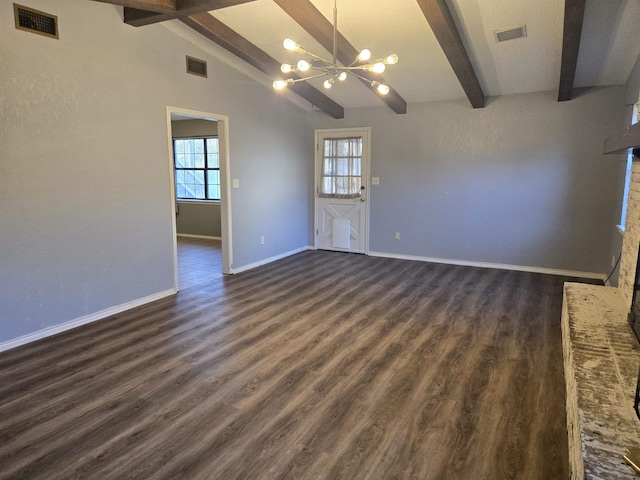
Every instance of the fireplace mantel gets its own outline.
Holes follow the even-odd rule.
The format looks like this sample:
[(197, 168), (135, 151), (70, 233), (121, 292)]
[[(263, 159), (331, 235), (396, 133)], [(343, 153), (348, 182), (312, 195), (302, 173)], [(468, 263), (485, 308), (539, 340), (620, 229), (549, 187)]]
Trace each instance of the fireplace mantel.
[[(640, 121), (630, 126), (622, 131), (607, 138), (604, 143), (603, 152), (605, 154), (612, 154), (629, 153), (632, 149), (634, 152), (640, 149)], [(638, 155), (634, 155), (634, 157), (640, 156), (640, 152), (639, 150)]]

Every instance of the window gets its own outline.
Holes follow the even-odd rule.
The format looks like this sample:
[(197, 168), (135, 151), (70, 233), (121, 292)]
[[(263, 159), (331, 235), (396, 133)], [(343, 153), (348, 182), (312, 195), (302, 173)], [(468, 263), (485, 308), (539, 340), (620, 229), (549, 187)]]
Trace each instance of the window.
[(339, 198), (352, 198), (360, 196), (362, 183), (362, 137), (353, 137), (351, 138), (325, 138), (324, 143), (320, 196)]
[(176, 198), (181, 199), (220, 200), (220, 177), (219, 146), (218, 137), (208, 137), (206, 138), (188, 138), (174, 139), (174, 157), (176, 192)]
[[(625, 183), (624, 188), (621, 213), (621, 218), (619, 227), (624, 232), (626, 224), (626, 219), (627, 207), (632, 171), (633, 152), (627, 156), (626, 164)], [(639, 110), (640, 101), (633, 106), (632, 120), (632, 124), (637, 123)]]

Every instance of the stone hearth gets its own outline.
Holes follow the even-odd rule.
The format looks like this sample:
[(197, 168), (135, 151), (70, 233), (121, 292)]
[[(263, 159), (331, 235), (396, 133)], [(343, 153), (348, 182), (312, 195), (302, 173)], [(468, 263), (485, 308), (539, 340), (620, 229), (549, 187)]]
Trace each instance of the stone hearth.
[(638, 479), (634, 471), (622, 458), (627, 447), (640, 447), (640, 422), (637, 418), (633, 407), (640, 357), (637, 342), (627, 321), (628, 308), (620, 291), (615, 288), (573, 283), (565, 283), (562, 322), (565, 377), (567, 396), (567, 421), (569, 440), (569, 456), (571, 479), (581, 480), (585, 479), (594, 480)]

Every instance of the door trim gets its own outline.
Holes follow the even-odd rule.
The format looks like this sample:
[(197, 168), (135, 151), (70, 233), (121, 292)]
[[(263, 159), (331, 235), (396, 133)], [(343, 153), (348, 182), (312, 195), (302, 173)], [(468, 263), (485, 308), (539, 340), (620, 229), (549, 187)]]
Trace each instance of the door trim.
[(359, 134), (363, 136), (363, 162), (365, 166), (366, 175), (363, 179), (363, 184), (366, 192), (365, 201), (365, 232), (364, 254), (369, 255), (370, 194), (371, 162), (371, 127), (349, 127), (351, 128), (328, 129), (316, 129), (314, 136), (315, 153), (314, 156), (314, 182), (313, 186), (314, 208), (314, 224), (313, 228), (314, 248), (318, 249), (319, 222), (318, 213), (318, 189), (322, 157), (319, 139), (321, 135), (351, 136), (355, 134)]
[(221, 212), (222, 265), (222, 274), (233, 274), (232, 222), (231, 209), (229, 144), (229, 121), (228, 116), (177, 107), (167, 106), (166, 111), (168, 149), (169, 155), (170, 190), (171, 200), (171, 217), (174, 262), (174, 287), (177, 291), (179, 287), (178, 277), (176, 206), (176, 198), (171, 117), (172, 113), (197, 119), (217, 121), (218, 126), (218, 132), (220, 155), (221, 200), (220, 204)]

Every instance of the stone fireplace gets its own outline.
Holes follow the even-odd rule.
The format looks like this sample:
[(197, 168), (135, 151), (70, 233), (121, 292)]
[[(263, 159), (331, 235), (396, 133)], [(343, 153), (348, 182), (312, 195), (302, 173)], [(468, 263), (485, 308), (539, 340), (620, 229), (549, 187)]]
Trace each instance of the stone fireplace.
[(640, 424), (633, 407), (640, 363), (640, 348), (628, 320), (634, 289), (640, 242), (640, 161), (634, 161), (627, 208), (626, 227), (623, 237), (617, 288), (573, 283), (565, 283), (562, 318), (563, 352), (565, 371), (567, 420), (571, 479), (637, 479), (637, 473), (622, 459), (628, 447), (640, 447)]
[(618, 288), (627, 306), (630, 307), (633, 293), (636, 274), (636, 267), (640, 242), (640, 161), (634, 161), (632, 167), (632, 174), (629, 192), (625, 230), (623, 238), (619, 272)]

